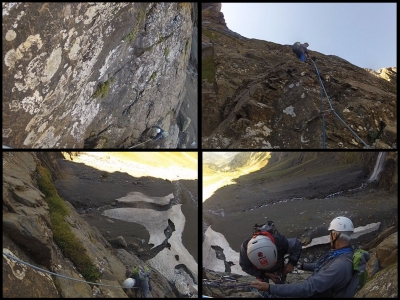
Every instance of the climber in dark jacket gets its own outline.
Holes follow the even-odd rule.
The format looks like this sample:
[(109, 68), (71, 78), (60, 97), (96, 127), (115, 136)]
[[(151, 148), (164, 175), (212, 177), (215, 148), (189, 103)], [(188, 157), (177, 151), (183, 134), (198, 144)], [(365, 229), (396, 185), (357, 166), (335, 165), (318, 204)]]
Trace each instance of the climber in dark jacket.
[[(241, 245), (239, 263), (243, 271), (260, 279), (265, 282), (269, 282), (269, 278), (276, 283), (284, 283), (286, 274), (292, 272), (300, 257), (302, 249), (302, 246), (300, 240), (293, 238), (287, 239), (277, 231), (273, 222), (269, 221), (260, 227), (254, 227), (254, 232), (253, 237), (245, 240)], [(288, 264), (284, 267), (284, 254), (289, 254)]]
[(169, 136), (167, 135), (169, 134), (160, 127), (155, 125), (151, 127), (156, 129), (156, 133), (157, 133), (155, 137), (153, 137), (153, 140), (157, 140), (167, 137), (165, 136)]
[(307, 42), (303, 44), (299, 43), (301, 42), (295, 42), (297, 43), (293, 44), (292, 49), (293, 51), (302, 62), (305, 62), (307, 57), (308, 58), (309, 58), (308, 49), (306, 48), (310, 45)]

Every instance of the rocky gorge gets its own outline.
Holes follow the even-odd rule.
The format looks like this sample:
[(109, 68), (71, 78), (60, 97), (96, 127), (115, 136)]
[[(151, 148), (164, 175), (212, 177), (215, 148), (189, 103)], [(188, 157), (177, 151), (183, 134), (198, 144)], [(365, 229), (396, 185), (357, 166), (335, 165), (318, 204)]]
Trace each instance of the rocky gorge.
[[(193, 233), (198, 231), (191, 222), (197, 222), (197, 185), (191, 180), (182, 180), (173, 184), (166, 180), (150, 177), (134, 178), (122, 172), (111, 173), (66, 160), (63, 165), (64, 157), (60, 152), (3, 152), (3, 297), (122, 298), (134, 296), (129, 292), (125, 293), (120, 287), (134, 266), (145, 265), (151, 269), (152, 298), (197, 297), (197, 263), (187, 251), (197, 257), (197, 247), (182, 248), (181, 244), (187, 245), (193, 238), (197, 239)], [(129, 223), (103, 215), (101, 208), (111, 211), (127, 208), (141, 212), (142, 217), (146, 213), (148, 223)], [(135, 192), (137, 200), (132, 202), (129, 197), (122, 198), (133, 189), (141, 192)], [(35, 269), (11, 258), (15, 257), (40, 269)], [(49, 271), (68, 277), (51, 276), (41, 270)], [(76, 153), (64, 153), (65, 157), (75, 157)], [(150, 223), (155, 214), (159, 220)], [(119, 204), (113, 196), (121, 197)], [(161, 200), (157, 194), (166, 195)], [(53, 186), (52, 181), (57, 181), (57, 187)], [(60, 194), (69, 200), (61, 200)], [(156, 229), (152, 229), (152, 223), (156, 224)], [(171, 254), (178, 250), (180, 255)], [(96, 283), (91, 285), (87, 281)]]
[[(300, 62), (292, 51), (291, 45), (283, 45), (268, 41), (246, 38), (228, 28), (221, 10), (221, 3), (202, 3), (202, 144), (204, 149), (323, 149), (322, 134), (322, 113), (324, 117), (326, 136), (326, 149), (362, 149), (366, 147), (349, 129), (355, 132), (370, 148), (381, 149), (397, 149), (397, 68), (388, 66), (377, 71), (360, 68), (335, 55), (327, 55), (311, 49), (310, 53), (314, 57), (323, 83), (332, 105), (331, 108), (324, 94), (324, 111), (322, 111), (320, 96), (320, 83), (313, 64)], [(344, 121), (349, 128), (342, 123), (340, 119)], [(331, 109), (340, 117), (336, 116)]]
[[(60, 3), (3, 2), (2, 6), (3, 14), (3, 81), (2, 130), (3, 144), (13, 148), (125, 148), (197, 148), (197, 3)], [(160, 126), (168, 133), (168, 137), (158, 141), (144, 142), (155, 135), (151, 127), (155, 125)]]

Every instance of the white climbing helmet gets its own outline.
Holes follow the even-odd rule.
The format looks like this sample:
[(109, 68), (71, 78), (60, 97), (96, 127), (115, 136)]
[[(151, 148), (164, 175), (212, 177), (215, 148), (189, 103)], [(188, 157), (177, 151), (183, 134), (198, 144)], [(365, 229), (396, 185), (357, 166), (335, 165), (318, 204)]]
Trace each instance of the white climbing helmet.
[(277, 261), (277, 249), (275, 245), (271, 240), (271, 239), (263, 235), (259, 235), (250, 240), (248, 244), (247, 253), (249, 260), (259, 269), (270, 269), (274, 267)]
[(329, 226), (328, 231), (334, 230), (338, 232), (354, 232), (354, 227), (352, 222), (349, 218), (345, 217), (338, 217), (334, 219), (333, 219)]
[(123, 287), (126, 288), (132, 288), (135, 284), (135, 279), (129, 278), (125, 280), (123, 284)]
[(158, 128), (156, 128), (156, 133), (160, 133), (162, 131)]

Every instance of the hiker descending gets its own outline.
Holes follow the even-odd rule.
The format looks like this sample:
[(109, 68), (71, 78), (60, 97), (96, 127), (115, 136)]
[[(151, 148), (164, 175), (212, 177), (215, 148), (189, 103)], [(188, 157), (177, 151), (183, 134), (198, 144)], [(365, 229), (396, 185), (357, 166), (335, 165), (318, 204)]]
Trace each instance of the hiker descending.
[[(268, 283), (256, 281), (251, 283), (251, 286), (261, 291), (267, 291), (270, 296), (287, 297), (296, 297), (305, 298), (312, 297), (316, 298), (331, 297), (341, 297), (340, 293), (352, 279), (354, 275), (353, 270), (353, 257), (354, 251), (350, 244), (350, 236), (354, 230), (352, 221), (346, 217), (337, 217), (330, 222), (329, 230), (331, 249), (327, 254), (323, 256), (315, 263), (307, 263), (299, 264), (298, 268), (309, 271), (313, 271), (313, 274), (305, 281), (301, 283), (282, 285), (269, 285)], [(355, 290), (352, 296), (354, 296)]]
[(309, 58), (308, 49), (306, 48), (310, 45), (307, 42), (303, 44), (299, 43), (301, 42), (295, 42), (297, 43), (293, 44), (292, 49), (293, 51), (302, 62), (305, 62), (307, 57), (308, 58)]
[(150, 293), (152, 289), (150, 281), (150, 276), (151, 272), (149, 268), (140, 266), (141, 267), (137, 266), (132, 270), (131, 276), (130, 274), (129, 278), (124, 281), (123, 285), (125, 289), (131, 289), (131, 293), (135, 293), (135, 298), (137, 298), (139, 291), (141, 294), (142, 298), (149, 298), (149, 293)]
[(169, 134), (160, 127), (155, 125), (151, 127), (157, 129), (155, 130), (156, 132), (156, 136), (153, 137), (153, 140), (157, 140), (167, 137), (165, 136), (169, 136), (167, 135)]
[[(262, 225), (255, 225), (253, 229), (253, 237), (245, 240), (241, 245), (239, 263), (243, 271), (258, 278), (265, 282), (269, 282), (269, 278), (275, 283), (284, 283), (286, 276), (286, 274), (292, 272), (300, 257), (302, 249), (301, 243), (298, 239), (292, 238), (287, 239), (279, 233), (275, 226), (273, 221), (269, 221)], [(288, 264), (284, 267), (284, 258), (285, 254), (289, 254), (289, 259)]]

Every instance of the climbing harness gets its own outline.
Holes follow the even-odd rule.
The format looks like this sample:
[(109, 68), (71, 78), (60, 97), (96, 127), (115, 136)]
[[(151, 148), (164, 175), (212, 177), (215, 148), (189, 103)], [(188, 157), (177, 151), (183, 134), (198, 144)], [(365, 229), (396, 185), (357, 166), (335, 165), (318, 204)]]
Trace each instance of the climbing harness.
[(310, 59), (314, 65), (320, 84), (320, 93), (321, 103), (322, 123), (322, 133), (323, 145), (323, 149), (326, 149), (326, 143), (325, 122), (324, 117), (325, 113), (324, 106), (323, 108), (322, 90), (322, 88), (324, 92), (329, 104), (330, 108), (329, 110), (343, 123), (358, 140), (362, 142), (367, 149), (370, 149), (370, 147), (352, 130), (340, 117), (335, 111), (333, 108), (324, 86), (320, 77), (320, 74), (315, 63), (312, 59)]

